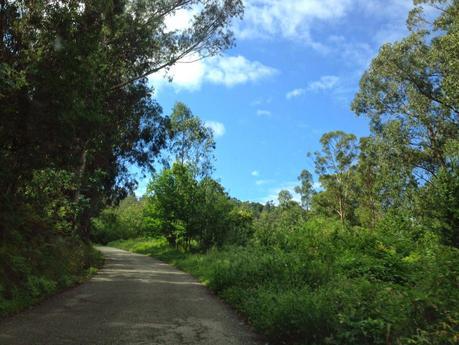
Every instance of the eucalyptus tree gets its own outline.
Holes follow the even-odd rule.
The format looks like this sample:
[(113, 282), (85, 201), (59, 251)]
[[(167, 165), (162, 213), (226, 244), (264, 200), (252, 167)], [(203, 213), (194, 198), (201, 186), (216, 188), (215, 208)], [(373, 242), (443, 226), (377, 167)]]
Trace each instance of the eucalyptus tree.
[(301, 206), (307, 210), (305, 211), (309, 211), (311, 204), (312, 198), (315, 192), (313, 185), (313, 181), (312, 174), (308, 171), (304, 169), (301, 172), (298, 178), (300, 185), (295, 187), (294, 192), (300, 195), (301, 201)]
[(170, 117), (171, 141), (169, 147), (173, 159), (183, 165), (185, 164), (189, 165), (196, 176), (204, 177), (209, 175), (213, 168), (212, 164), (214, 159), (213, 152), (215, 149), (215, 142), (212, 130), (206, 126), (199, 117), (195, 116), (189, 108), (184, 104), (179, 102), (175, 104), (172, 114)]
[[(456, 192), (457, 186), (454, 182), (458, 175), (457, 158), (457, 151), (451, 149), (457, 146), (459, 135), (459, 81), (457, 77), (459, 69), (459, 5), (458, 1), (440, 0), (417, 0), (408, 20), (409, 35), (400, 41), (384, 45), (374, 59), (360, 81), (360, 89), (353, 102), (352, 107), (357, 114), (369, 117), (371, 121), (372, 136), (378, 145), (378, 160), (382, 172), (387, 171), (381, 177), (388, 190), (392, 190), (393, 195), (398, 194), (399, 201), (393, 206), (398, 206), (403, 203), (412, 211), (418, 220), (425, 219), (427, 213), (432, 215), (429, 225), (436, 224), (439, 232), (449, 233), (447, 242), (451, 242), (451, 228), (458, 224), (458, 215), (448, 205), (456, 205), (458, 197)], [(444, 201), (438, 200), (425, 209), (416, 207), (425, 203), (418, 200), (424, 194), (424, 190), (429, 190), (432, 194), (433, 185), (442, 185)], [(429, 209), (444, 204), (449, 210), (440, 217)], [(431, 11), (426, 16), (425, 7), (430, 7)], [(390, 203), (398, 198), (385, 198)], [(458, 238), (457, 234), (452, 237)]]
[(288, 207), (291, 202), (292, 202), (293, 198), (292, 194), (287, 190), (281, 190), (278, 194), (278, 198), (279, 206), (282, 207)]
[[(233, 44), (233, 35), (229, 27), (232, 19), (241, 16), (243, 9), (242, 0), (114, 0), (92, 1), (76, 0), (10, 1), (0, 1), (0, 142), (0, 185), (2, 205), (23, 204), (24, 187), (36, 171), (50, 168), (64, 170), (73, 175), (74, 186), (68, 192), (77, 204), (84, 200), (87, 214), (75, 221), (85, 228), (92, 211), (107, 200), (124, 195), (126, 188), (131, 189), (136, 185), (128, 173), (129, 164), (137, 164), (143, 168), (152, 169), (154, 160), (165, 145), (167, 137), (167, 118), (163, 117), (161, 108), (152, 98), (153, 89), (148, 85), (149, 74), (165, 71), (186, 56), (192, 55), (201, 58), (218, 53)], [(179, 10), (193, 13), (189, 27), (178, 29), (170, 26), (169, 21)], [(1, 214), (0, 219), (3, 223), (6, 214)]]
[(439, 16), (430, 24), (422, 15), (422, 10), (419, 6), (413, 10), (409, 19), (409, 36), (397, 42), (384, 45), (363, 76), (360, 83), (360, 89), (353, 102), (353, 110), (359, 115), (368, 116), (371, 120), (373, 133), (377, 135), (391, 122), (396, 121), (400, 124), (399, 135), (407, 136), (406, 147), (396, 147), (404, 157), (402, 163), (410, 164), (414, 170), (420, 170), (419, 176), (431, 177), (436, 175), (441, 168), (446, 168), (448, 159), (445, 150), (445, 145), (452, 140), (456, 140), (459, 136), (459, 83), (456, 76), (459, 69), (459, 59), (457, 54), (459, 23), (459, 4), (455, 1), (416, 1), (438, 5)]
[[(333, 131), (324, 134), (321, 138), (322, 150), (315, 153), (315, 163), (316, 173), (320, 176), (319, 180), (324, 189), (323, 196), (326, 196), (327, 201), (339, 218), (342, 224), (353, 217), (353, 197), (355, 194), (355, 167), (357, 163), (358, 153), (358, 144), (355, 135), (346, 133), (341, 131)], [(319, 197), (315, 200), (325, 200)]]

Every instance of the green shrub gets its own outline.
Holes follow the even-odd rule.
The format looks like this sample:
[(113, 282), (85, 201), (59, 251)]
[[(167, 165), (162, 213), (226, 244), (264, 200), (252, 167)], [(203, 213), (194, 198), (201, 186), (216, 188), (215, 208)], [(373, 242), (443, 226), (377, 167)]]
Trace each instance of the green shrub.
[(83, 244), (80, 240), (57, 236), (47, 240), (38, 237), (24, 246), (22, 240), (17, 242), (10, 241), (0, 247), (0, 256), (2, 260), (0, 264), (0, 317), (16, 312), (63, 288), (73, 285), (89, 274), (94, 271), (94, 267), (100, 266), (103, 260), (101, 254), (87, 244)]
[[(306, 223), (288, 236), (288, 241), (281, 246), (265, 246), (258, 244), (242, 247), (234, 246), (211, 250), (204, 254), (195, 254), (178, 251), (168, 246), (166, 239), (142, 240), (131, 240), (112, 244), (121, 248), (152, 255), (169, 262), (197, 276), (224, 299), (245, 315), (254, 326), (275, 344), (334, 344), (338, 345), (369, 344), (456, 344), (459, 327), (459, 297), (458, 280), (459, 254), (457, 249), (440, 245), (437, 238), (428, 232), (402, 231), (389, 227), (391, 221), (372, 231), (359, 228), (337, 231), (334, 225), (315, 220)], [(324, 226), (322, 230), (318, 228), (318, 223)]]

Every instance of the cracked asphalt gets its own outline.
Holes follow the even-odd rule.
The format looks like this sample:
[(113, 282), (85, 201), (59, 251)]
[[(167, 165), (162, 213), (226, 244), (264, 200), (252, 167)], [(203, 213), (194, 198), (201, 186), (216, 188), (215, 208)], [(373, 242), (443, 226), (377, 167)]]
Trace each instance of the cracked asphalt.
[(235, 312), (218, 299), (193, 277), (153, 258), (108, 247), (99, 247), (106, 258), (105, 266), (88, 282), (59, 294), (28, 310), (0, 323), (0, 344), (17, 345), (109, 345), (123, 344), (148, 345), (192, 345), (196, 344), (229, 345), (248, 345), (263, 344), (261, 340), (238, 316)]

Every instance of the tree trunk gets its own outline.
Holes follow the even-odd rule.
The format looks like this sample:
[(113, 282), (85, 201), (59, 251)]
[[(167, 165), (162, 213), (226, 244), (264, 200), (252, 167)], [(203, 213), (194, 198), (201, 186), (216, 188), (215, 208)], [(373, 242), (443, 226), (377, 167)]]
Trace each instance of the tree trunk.
[(74, 198), (74, 202), (77, 203), (79, 199), (81, 192), (82, 183), (84, 174), (86, 169), (87, 158), (88, 150), (84, 149), (81, 154), (80, 160), (80, 164), (79, 168), (77, 172), (76, 181), (76, 185), (77, 185)]
[[(74, 201), (75, 205), (78, 205), (81, 193), (82, 186), (83, 182), (83, 177), (86, 169), (88, 149), (83, 149), (81, 153), (80, 159), (80, 163), (79, 167), (77, 171), (76, 180), (76, 188), (74, 196)], [(79, 223), (79, 216), (84, 214), (76, 210), (74, 215), (73, 226), (74, 230), (78, 233), (83, 237), (79, 227), (84, 227), (84, 225)]]

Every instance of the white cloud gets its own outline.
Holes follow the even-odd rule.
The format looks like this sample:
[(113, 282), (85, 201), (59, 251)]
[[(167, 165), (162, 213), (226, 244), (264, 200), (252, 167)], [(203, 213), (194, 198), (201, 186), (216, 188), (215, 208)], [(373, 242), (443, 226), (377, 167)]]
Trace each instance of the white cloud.
[(311, 30), (317, 21), (322, 21), (335, 20), (346, 15), (352, 2), (351, 0), (244, 0), (245, 10), (244, 21), (240, 22), (236, 29), (236, 33), (239, 38), (249, 38), (270, 37), (279, 35), (285, 38), (290, 38), (299, 39), (318, 49), (324, 48), (320, 43), (314, 42), (311, 36)]
[(187, 29), (191, 27), (193, 22), (193, 16), (197, 13), (197, 9), (181, 9), (174, 12), (166, 17), (164, 22), (165, 22), (166, 27), (165, 31), (167, 32), (178, 31), (182, 31)]
[(255, 176), (260, 176), (260, 172), (257, 170), (255, 170), (251, 172), (250, 175)]
[(308, 84), (307, 89), (309, 91), (314, 91), (312, 92), (319, 91), (328, 90), (333, 88), (337, 85), (339, 81), (339, 77), (335, 76), (322, 76), (319, 80), (311, 82)]
[(271, 116), (272, 112), (271, 114), (271, 111), (268, 110), (258, 109), (256, 113), (259, 116), (267, 116), (265, 117)]
[(290, 91), (286, 94), (286, 98), (289, 99), (302, 96), (308, 92), (315, 92), (329, 90), (336, 88), (340, 82), (340, 78), (336, 76), (329, 75), (327, 76), (322, 76), (319, 80), (308, 83), (307, 87), (303, 88), (297, 88)]
[(210, 82), (217, 84), (222, 84), (230, 87), (239, 84), (243, 84), (249, 82), (254, 82), (277, 74), (277, 70), (273, 68), (264, 65), (257, 61), (250, 61), (241, 55), (237, 56), (217, 57), (209, 60), (209, 67), (205, 78)]
[(352, 42), (347, 39), (343, 36), (337, 35), (333, 35), (328, 38), (328, 43), (332, 48), (336, 54), (340, 56), (341, 60), (347, 65), (357, 67), (359, 77), (362, 74), (363, 70), (367, 68), (372, 59), (375, 55), (377, 51), (378, 47), (372, 47), (369, 43), (365, 42)]
[(293, 90), (288, 92), (286, 95), (286, 98), (289, 99), (290, 99), (301, 96), (305, 94), (307, 90), (303, 88), (297, 88)]
[[(149, 76), (149, 79), (153, 86), (156, 90), (161, 89), (166, 86), (172, 86), (178, 91), (184, 89), (190, 91), (194, 91), (199, 89), (205, 77), (206, 67), (202, 60), (196, 60), (200, 57), (196, 54), (192, 54), (174, 65), (167, 74), (159, 72)], [(172, 81), (169, 80), (170, 77)]]
[[(200, 60), (198, 55), (191, 55), (175, 64), (166, 75), (159, 73), (154, 74), (150, 76), (150, 80), (155, 88), (159, 89), (167, 85), (171, 86), (177, 91), (183, 90), (194, 91), (200, 89), (204, 82), (232, 87), (236, 85), (254, 82), (274, 76), (278, 71), (257, 61), (251, 61), (242, 56), (220, 56), (212, 57)], [(171, 83), (168, 78), (172, 79)]]
[(379, 20), (384, 22), (373, 36), (374, 43), (378, 46), (385, 42), (392, 41), (398, 39), (406, 34), (405, 20), (409, 11), (413, 5), (413, 0), (281, 0), (244, 0), (245, 10), (244, 20), (236, 23), (234, 30), (238, 39), (262, 39), (283, 38), (306, 44), (318, 51), (324, 53), (340, 53), (335, 47), (321, 37), (318, 27), (325, 25), (330, 27), (334, 25), (339, 31), (339, 26), (348, 21), (353, 21), (357, 18), (369, 18), (374, 21)]
[(268, 98), (259, 97), (255, 99), (249, 104), (252, 106), (258, 106), (270, 104), (272, 102), (272, 98)]
[(206, 127), (210, 128), (213, 132), (215, 137), (220, 137), (224, 135), (226, 130), (225, 131), (225, 127), (223, 123), (215, 121), (206, 121), (205, 124)]
[(413, 0), (355, 0), (355, 6), (367, 16), (374, 18), (384, 18), (384, 24), (380, 25), (379, 29), (373, 36), (374, 42), (379, 46), (388, 42), (392, 42), (401, 38), (406, 35), (407, 31), (406, 24), (406, 19), (409, 12), (413, 7)]

